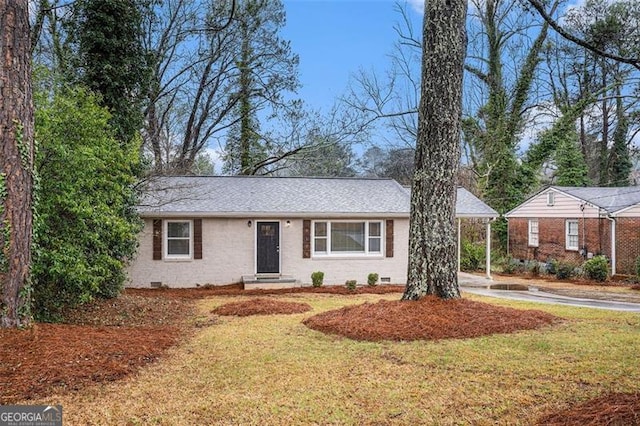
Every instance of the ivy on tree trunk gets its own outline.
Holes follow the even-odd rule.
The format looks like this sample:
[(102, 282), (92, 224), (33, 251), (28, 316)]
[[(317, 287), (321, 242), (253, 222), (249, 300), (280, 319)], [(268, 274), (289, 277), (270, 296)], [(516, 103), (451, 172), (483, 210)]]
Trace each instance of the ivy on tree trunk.
[(0, 86), (0, 267), (0, 283), (2, 290), (0, 304), (0, 327), (19, 327), (28, 325), (30, 318), (29, 274), (31, 261), (33, 169), (34, 154), (33, 149), (33, 108), (32, 104), (30, 51), (31, 47), (28, 5), (28, 0), (0, 0)]
[(460, 139), (463, 68), (467, 42), (465, 26), (467, 6), (466, 0), (431, 0), (426, 2), (423, 26), (423, 52), (421, 92), (415, 162), (415, 170), (412, 183), (409, 249), (408, 280), (403, 300), (417, 300), (423, 296), (432, 294), (445, 299), (460, 297), (457, 276), (457, 244), (455, 224), (456, 178), (460, 154)]

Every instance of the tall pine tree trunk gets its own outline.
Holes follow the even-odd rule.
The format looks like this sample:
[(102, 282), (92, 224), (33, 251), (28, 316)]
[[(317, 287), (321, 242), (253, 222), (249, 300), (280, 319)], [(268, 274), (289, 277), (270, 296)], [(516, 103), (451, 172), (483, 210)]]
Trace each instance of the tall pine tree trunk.
[(415, 300), (431, 293), (445, 299), (460, 297), (457, 276), (457, 244), (455, 224), (456, 178), (460, 153), (460, 138), (463, 66), (466, 52), (466, 33), (465, 26), (467, 6), (466, 0), (430, 0), (425, 3), (423, 30), (423, 51), (421, 93), (415, 163), (415, 171), (412, 184), (409, 253), (408, 280), (403, 300)]
[(28, 282), (31, 258), (33, 165), (33, 112), (31, 88), (30, 39), (28, 0), (0, 0), (0, 283), (2, 287), (2, 298), (0, 302), (0, 327), (20, 327), (28, 324), (30, 317), (28, 310), (30, 302), (28, 292), (24, 290)]

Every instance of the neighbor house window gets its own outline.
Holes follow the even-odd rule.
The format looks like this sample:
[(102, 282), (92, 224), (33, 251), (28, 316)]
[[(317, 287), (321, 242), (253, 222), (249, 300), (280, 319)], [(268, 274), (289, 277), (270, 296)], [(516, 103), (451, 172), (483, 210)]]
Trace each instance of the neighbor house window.
[(165, 231), (166, 238), (166, 242), (165, 246), (166, 250), (166, 258), (182, 259), (191, 258), (192, 242), (192, 221), (165, 221), (166, 227)]
[(566, 220), (566, 250), (579, 250), (578, 224), (578, 220)]
[(555, 202), (555, 192), (551, 192), (553, 191), (547, 193), (547, 206), (554, 206)]
[(322, 255), (339, 254), (382, 254), (382, 222), (378, 221), (318, 221), (314, 222), (313, 249), (314, 254)]
[(538, 247), (539, 243), (539, 223), (537, 219), (530, 219), (528, 223), (528, 245), (532, 247)]

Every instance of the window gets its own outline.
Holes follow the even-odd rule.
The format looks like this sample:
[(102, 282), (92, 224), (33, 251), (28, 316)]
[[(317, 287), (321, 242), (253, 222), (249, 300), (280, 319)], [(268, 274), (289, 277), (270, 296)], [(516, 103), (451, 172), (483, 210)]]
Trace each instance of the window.
[(350, 221), (334, 222), (328, 221), (326, 222), (314, 222), (313, 231), (313, 253), (317, 255), (362, 254), (366, 255), (371, 254), (382, 254), (382, 222), (378, 221)]
[(552, 191), (551, 191), (547, 193), (547, 206), (554, 206), (555, 202), (555, 193)]
[(538, 219), (530, 219), (528, 223), (528, 245), (532, 247), (538, 247), (539, 243), (539, 224)]
[(566, 220), (566, 250), (579, 250), (578, 224), (578, 220)]
[(192, 233), (191, 229), (192, 225), (192, 221), (166, 221), (166, 230), (165, 228), (166, 242), (165, 246), (166, 252), (166, 258), (185, 259), (191, 258), (192, 238)]

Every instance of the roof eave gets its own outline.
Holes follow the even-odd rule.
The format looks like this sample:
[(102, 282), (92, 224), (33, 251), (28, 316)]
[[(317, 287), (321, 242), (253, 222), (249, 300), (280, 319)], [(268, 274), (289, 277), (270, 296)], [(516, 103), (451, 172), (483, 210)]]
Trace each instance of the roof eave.
[(170, 218), (187, 217), (210, 218), (276, 218), (280, 217), (287, 218), (321, 218), (325, 217), (338, 218), (409, 218), (409, 212), (245, 212), (207, 212), (185, 211), (164, 211), (160, 212), (150, 211), (145, 211), (139, 213), (142, 218)]

